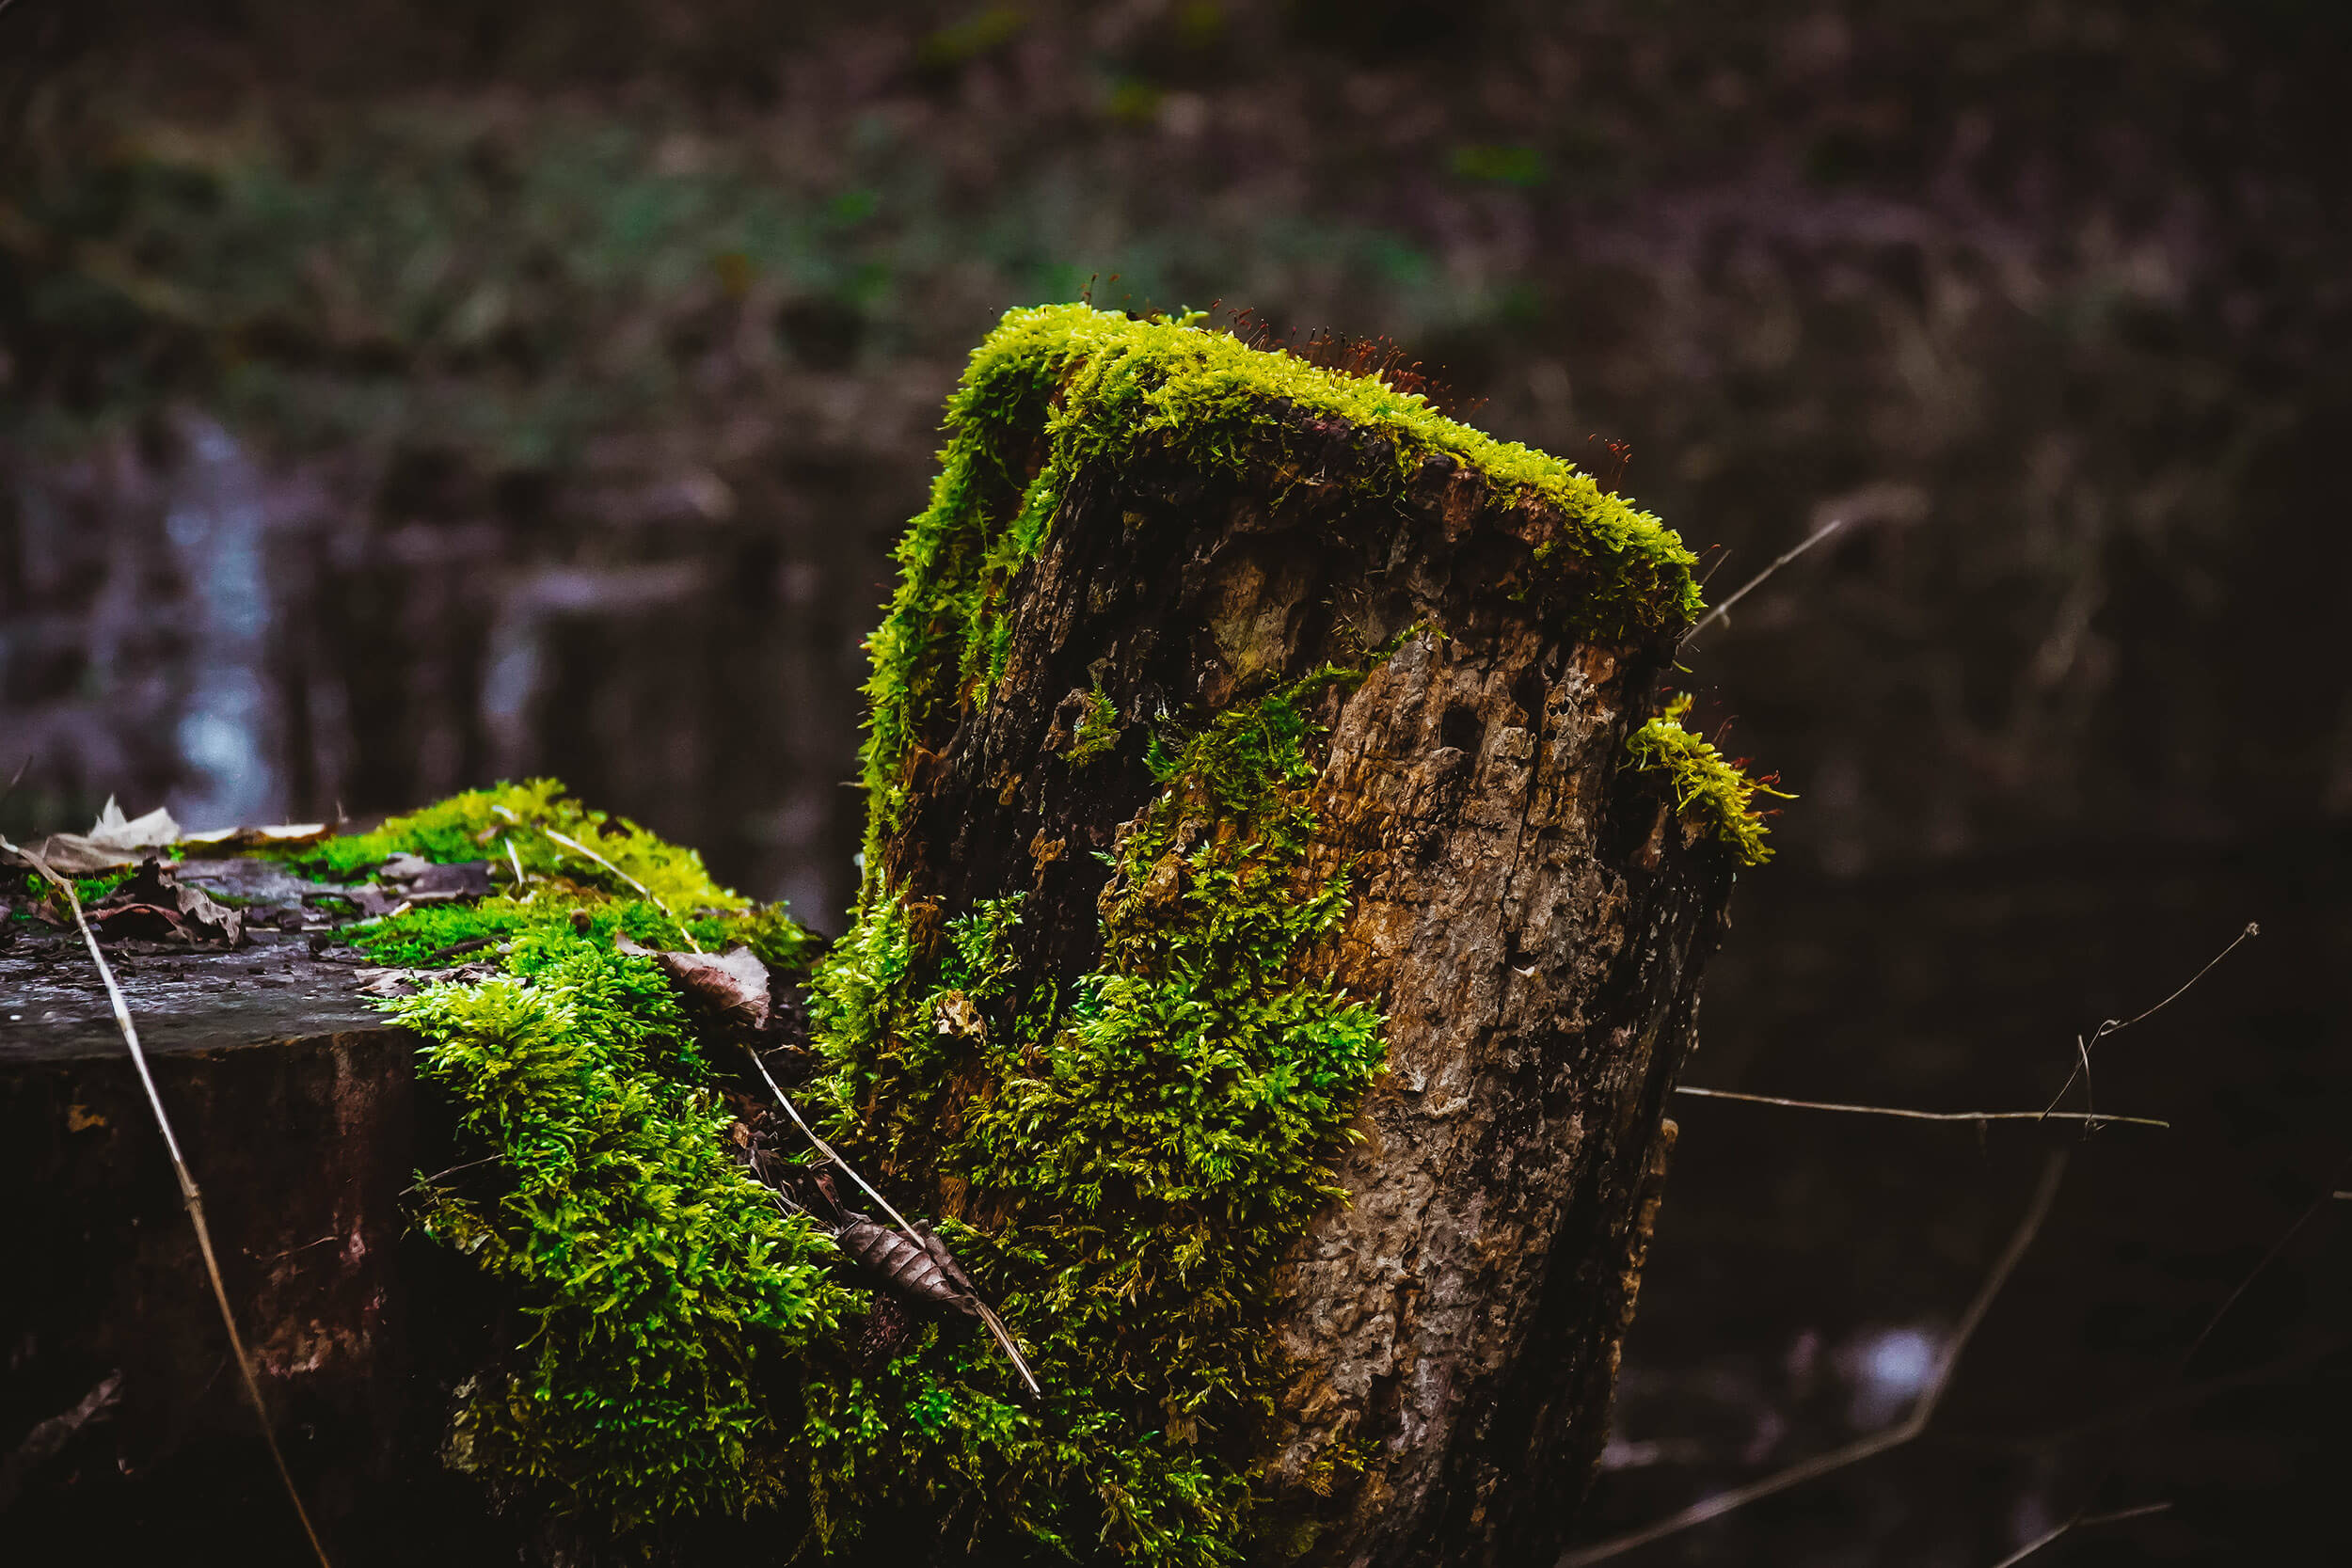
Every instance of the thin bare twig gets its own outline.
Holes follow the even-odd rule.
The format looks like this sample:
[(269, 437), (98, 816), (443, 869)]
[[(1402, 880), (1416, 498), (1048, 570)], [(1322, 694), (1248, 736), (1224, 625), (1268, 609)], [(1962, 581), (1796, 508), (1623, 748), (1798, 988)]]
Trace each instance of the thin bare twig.
[(1996, 1445), (2004, 1452), (2040, 1453), (2055, 1450), (2092, 1433), (2117, 1426), (2135, 1423), (2175, 1407), (2190, 1405), (2219, 1393), (2259, 1385), (2344, 1352), (2352, 1342), (2352, 1338), (2336, 1337), (2257, 1366), (2191, 1383), (2183, 1383), (2053, 1428)]
[(2003, 1111), (1982, 1112), (1938, 1112), (1799, 1100), (1679, 1085), (1674, 1092), (1680, 1094), (1765, 1104), (1783, 1107), (1878, 1116), (1941, 1122), (1983, 1122), (1994, 1120), (2027, 1120), (2062, 1119), (2169, 1128), (2169, 1120), (2091, 1112)]
[[(34, 753), (28, 752), (24, 758), (5, 787), (0, 789), (0, 805), (4, 805), (20, 784), (29, 768)], [(0, 0), (0, 11), (6, 10), (8, 0)]]
[(2102, 1040), (2135, 1025), (2161, 1011), (2188, 991), (2244, 942), (2260, 934), (2258, 922), (2249, 923), (2204, 966), (2169, 995), (2129, 1020), (2109, 1020), (2103, 1022), (2088, 1039), (2077, 1038), (2079, 1060), (2066, 1083), (2049, 1103), (2053, 1112), (2077, 1080), (2088, 1081), (2090, 1069), (2090, 1053)]
[(747, 1045), (745, 1049), (777, 1101), (820, 1155), (847, 1174), (898, 1227), (908, 1239), (920, 1249), (925, 1243), (909, 1222), (803, 1119), (788, 1097), (770, 1072), (755, 1048)]
[(700, 954), (702, 950), (684, 922), (644, 884), (597, 852), (552, 829), (543, 827), (541, 831), (550, 839), (592, 860), (634, 888), (678, 927), (692, 951)]
[(2176, 1375), (2184, 1377), (2211, 1336), (2256, 1280), (2280, 1257), (2303, 1227), (2341, 1194), (2332, 1190), (2347, 1170), (2352, 1168), (2352, 1160), (2347, 1160), (2333, 1172), (2334, 1179), (2324, 1185), (2320, 1195), (2284, 1229), (2262, 1258), (2219, 1306), (2185, 1354)]
[[(2316, 1198), (2282, 1231), (2268, 1249), (2215, 1310), (2183, 1355), (2173, 1374), (2176, 1394), (2183, 1392), (2187, 1373), (2205, 1343), (2254, 1283), (2285, 1250), (2304, 1227), (2334, 1198), (2334, 1187), (2352, 1168), (2352, 1158), (2347, 1158), (2333, 1173)], [(2116, 1472), (2125, 1440), (2115, 1449), (2098, 1478), (2084, 1491), (2084, 1502), (2075, 1516), (2079, 1520)], [(2026, 1553), (2022, 1552), (2006, 1560), (2012, 1563)], [(2036, 1542), (2029, 1549), (2037, 1549), (2047, 1542)]]
[(1725, 616), (1731, 608), (1780, 570), (1793, 562), (1844, 525), (1847, 519), (1841, 515), (1832, 519), (1803, 541), (1777, 558), (1762, 571), (1712, 609), (1687, 630), (1677, 641), (1677, 648), (1687, 643), (1702, 630)]
[(116, 1022), (127, 1047), (167, 1147), (215, 1299), (247, 1395), (259, 1418), (264, 1440), (289, 1498), (321, 1568), (332, 1567), (306, 1510), (280, 1449), (253, 1367), (239, 1330), (219, 1267), (199, 1190), (166, 1112), (123, 994), (86, 917), (72, 881), (56, 873), (40, 854), (20, 848), (0, 837), (0, 846), (20, 856), (63, 895), (109, 997)]
[(2118, 1523), (2167, 1512), (2173, 1506), (2169, 1500), (2094, 1515), (2078, 1515), (2065, 1521), (2028, 1543), (1995, 1564), (1994, 1568), (2010, 1568), (2074, 1530)]
[(1940, 1358), (1935, 1374), (1903, 1422), (1842, 1448), (1801, 1462), (1756, 1481), (1718, 1493), (1652, 1526), (1567, 1551), (1559, 1559), (1557, 1568), (1584, 1568), (1707, 1522), (1767, 1497), (1910, 1443), (1925, 1431), (1947, 1390), (1959, 1362), (1969, 1342), (2036, 1236), (2053, 1202), (2067, 1162), (2063, 1151), (2051, 1155), (2026, 1214), (1966, 1309)]

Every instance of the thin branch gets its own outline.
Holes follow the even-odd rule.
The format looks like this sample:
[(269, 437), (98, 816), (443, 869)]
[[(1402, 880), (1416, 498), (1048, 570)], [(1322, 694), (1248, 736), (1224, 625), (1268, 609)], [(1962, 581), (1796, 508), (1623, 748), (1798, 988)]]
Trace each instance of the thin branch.
[(777, 1101), (820, 1155), (846, 1173), (898, 1227), (908, 1239), (920, 1249), (925, 1243), (909, 1222), (825, 1140), (814, 1132), (772, 1076), (755, 1048), (747, 1045), (745, 1049)]
[[(34, 753), (28, 752), (4, 789), (0, 787), (0, 805), (4, 805), (20, 784), (29, 768)], [(0, 0), (0, 11), (5, 11), (9, 0)]]
[(543, 827), (541, 831), (550, 839), (576, 851), (597, 863), (634, 888), (678, 927), (692, 951), (700, 954), (702, 950), (684, 922), (644, 884), (597, 852), (552, 829)]
[(2333, 1173), (2335, 1180), (2327, 1182), (2320, 1195), (2282, 1231), (2271, 1246), (2220, 1305), (2184, 1354), (2176, 1376), (2185, 1376), (2204, 1344), (2256, 1280), (2280, 1258), (2305, 1226), (2341, 1194), (2331, 1190), (2352, 1165), (2349, 1159)]
[[(2352, 1158), (2344, 1160), (2322, 1187), (2319, 1196), (2280, 1233), (2268, 1249), (2215, 1310), (2183, 1355), (2173, 1373), (2176, 1395), (2196, 1386), (2185, 1386), (2187, 1373), (2205, 1343), (2254, 1283), (2285, 1250), (2304, 1227), (2334, 1199), (2336, 1184), (2352, 1171)], [(2120, 1441), (2098, 1478), (2085, 1491), (2083, 1507), (2086, 1511), (2116, 1472), (2126, 1439)]]
[(259, 1418), (264, 1440), (289, 1498), (321, 1568), (332, 1567), (298, 1493), (279, 1446), (249, 1356), (237, 1325), (215, 1254), (199, 1192), (162, 1102), (122, 991), (88, 924), (72, 881), (56, 873), (40, 854), (20, 848), (0, 837), (0, 846), (19, 855), (63, 895), (109, 997), (116, 1022), (127, 1047), (167, 1147), (215, 1299), (247, 1395)]
[(2113, 1524), (2168, 1512), (2173, 1505), (2169, 1500), (2093, 1515), (2080, 1515), (2068, 1519), (2003, 1559), (1994, 1568), (2010, 1568), (2074, 1530)]
[(1677, 642), (1677, 648), (1687, 643), (1702, 630), (1725, 616), (1730, 609), (1780, 570), (1796, 560), (1844, 525), (1847, 519), (1841, 515), (1832, 519), (1803, 541), (1777, 558), (1762, 571), (1712, 609), (1684, 633)]
[(2053, 1112), (2077, 1080), (2088, 1080), (2090, 1053), (2102, 1040), (2143, 1022), (2167, 1007), (2187, 992), (2244, 942), (2260, 934), (2258, 923), (2249, 922), (2243, 930), (2200, 970), (2173, 992), (2135, 1017), (2122, 1021), (2110, 1020), (2103, 1022), (2087, 1041), (2077, 1038), (2079, 1060), (2066, 1083), (2049, 1103)]
[(2214, 1395), (2264, 1383), (2344, 1352), (2352, 1342), (2352, 1338), (2338, 1337), (2253, 1367), (2191, 1383), (2185, 1383), (2027, 1436), (2005, 1441), (1996, 1446), (2003, 1452), (2039, 1453), (2054, 1450), (2103, 1430), (2136, 1422), (2172, 1408), (2193, 1404)]
[(2098, 1124), (2118, 1123), (2169, 1129), (2170, 1123), (2162, 1119), (2101, 1113), (2032, 1111), (1942, 1112), (1806, 1101), (1678, 1085), (1675, 1093), (1793, 1108), (1878, 1116), (1940, 1122), (1985, 1122), (1994, 1120), (2025, 1120), (2067, 1119)]
[(1963, 1314), (1939, 1361), (1934, 1377), (1901, 1423), (1856, 1442), (1800, 1463), (1754, 1482), (1713, 1495), (1655, 1525), (1570, 1550), (1558, 1559), (1557, 1568), (1584, 1568), (1707, 1522), (1767, 1497), (1910, 1443), (1925, 1431), (1947, 1390), (1959, 1362), (1969, 1342), (2033, 1241), (2052, 1206), (2066, 1164), (2063, 1152), (2051, 1155), (2026, 1214)]

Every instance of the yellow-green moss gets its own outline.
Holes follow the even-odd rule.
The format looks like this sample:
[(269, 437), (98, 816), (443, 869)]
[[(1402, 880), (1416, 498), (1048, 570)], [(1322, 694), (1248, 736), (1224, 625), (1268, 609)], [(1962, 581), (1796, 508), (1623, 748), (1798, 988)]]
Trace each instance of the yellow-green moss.
[[(319, 876), (344, 880), (359, 879), (395, 853), (409, 852), (441, 864), (487, 860), (498, 877), (517, 861), (527, 876), (554, 877), (620, 892), (643, 891), (682, 917), (700, 911), (741, 912), (753, 902), (713, 882), (695, 851), (666, 843), (632, 822), (588, 807), (568, 796), (559, 781), (538, 779), (459, 794), (412, 814), (389, 818), (373, 832), (332, 837), (317, 845), (278, 851), (279, 856)], [(561, 841), (557, 834), (595, 852), (608, 866)]]
[(868, 641), (874, 659), (864, 774), (878, 810), (869, 815), (869, 865), (881, 836), (899, 825), (892, 794), (910, 748), (937, 706), (981, 694), (1001, 675), (1006, 654), (1003, 597), (1015, 572), (1045, 541), (1065, 483), (1082, 470), (1117, 469), (1139, 451), (1168, 451), (1202, 472), (1232, 472), (1282, 455), (1295, 435), (1285, 415), (1299, 412), (1343, 420), (1390, 442), (1399, 490), (1430, 456), (1443, 456), (1484, 474), (1501, 492), (1540, 501), (1561, 514), (1565, 531), (1537, 552), (1543, 560), (1573, 559), (1584, 569), (1581, 613), (1587, 629), (1609, 637), (1666, 631), (1688, 624), (1701, 607), (1689, 552), (1676, 534), (1564, 460), (1490, 436), (1439, 415), (1420, 393), (1400, 392), (1377, 378), (1342, 373), (1199, 326), (1197, 315), (1149, 321), (1073, 303), (1011, 310), (976, 351), (946, 411), (948, 440), (928, 506), (898, 546), (902, 579), (882, 624)]
[(1763, 816), (1753, 804), (1756, 794), (1794, 800), (1767, 780), (1753, 779), (1721, 753), (1713, 744), (1685, 729), (1680, 721), (1692, 703), (1686, 694), (1672, 701), (1664, 713), (1642, 725), (1629, 740), (1629, 766), (1663, 771), (1669, 776), (1677, 812), (1695, 815), (1709, 822), (1716, 837), (1730, 849), (1742, 865), (1758, 866), (1772, 857)]
[[(553, 780), (462, 794), (367, 832), (291, 852), (315, 875), (358, 881), (396, 852), (443, 863), (490, 859), (509, 879), (518, 860), (529, 881), (476, 902), (425, 904), (359, 928), (356, 940), (381, 962), (421, 965), (445, 947), (487, 937), (500, 945), (449, 961), (497, 960), (504, 974), (482, 983), (434, 986), (386, 1006), (424, 1039), (419, 1069), (455, 1107), (458, 1164), (419, 1181), (418, 1221), (426, 1234), (464, 1254), (511, 1294), (519, 1338), (464, 1389), (447, 1452), (523, 1506), (576, 1515), (588, 1532), (642, 1547), (676, 1521), (774, 1503), (778, 1478), (755, 1461), (776, 1427), (775, 1395), (809, 1347), (861, 1303), (828, 1273), (833, 1245), (802, 1219), (787, 1219), (732, 1156), (724, 1110), (694, 1032), (652, 958), (616, 950), (622, 932), (647, 945), (682, 945), (681, 919), (707, 949), (744, 941), (779, 964), (802, 964), (816, 942), (778, 909), (759, 907), (709, 880), (697, 856), (569, 799)], [(605, 856), (625, 877), (547, 837), (549, 829)]]
[(1086, 704), (1064, 759), (1073, 769), (1082, 768), (1116, 748), (1121, 733), (1116, 707), (1099, 689), (1087, 694)]
[(1330, 670), (1217, 715), (1195, 733), (1156, 735), (1149, 751), (1151, 801), (1117, 848), (1098, 965), (1065, 992), (1020, 984), (1008, 957), (1019, 899), (987, 900), (950, 922), (945, 952), (927, 959), (898, 897), (882, 895), (818, 971), (814, 1012), (828, 1074), (812, 1087), (843, 1147), (868, 1165), (963, 1193), (974, 1223), (946, 1229), (1029, 1346), (1046, 1398), (1027, 1409), (985, 1341), (930, 1339), (868, 1386), (811, 1386), (816, 1417), (793, 1473), (842, 1490), (825, 1515), (841, 1530), (865, 1518), (918, 1519), (999, 1561), (1068, 1555), (1083, 1561), (1207, 1564), (1237, 1560), (1250, 1538), (1260, 1421), (1271, 1413), (1277, 1366), (1267, 1335), (1274, 1262), (1335, 1192), (1330, 1164), (1384, 1056), (1379, 1013), (1331, 984), (1328, 941), (1347, 911), (1347, 878), (1307, 874), (1317, 731), (1307, 715), (1315, 693), (1361, 673)]

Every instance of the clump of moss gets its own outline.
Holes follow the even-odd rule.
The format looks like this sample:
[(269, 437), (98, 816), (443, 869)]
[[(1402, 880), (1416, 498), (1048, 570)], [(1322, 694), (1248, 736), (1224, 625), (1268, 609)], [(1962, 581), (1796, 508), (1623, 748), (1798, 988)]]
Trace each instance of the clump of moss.
[[(312, 872), (352, 880), (402, 851), (446, 863), (515, 854), (530, 885), (470, 903), (427, 903), (361, 928), (356, 939), (380, 961), (417, 966), (451, 945), (491, 938), (503, 974), (480, 984), (439, 984), (387, 1006), (423, 1038), (420, 1069), (455, 1106), (459, 1166), (420, 1182), (421, 1228), (506, 1287), (528, 1332), (466, 1388), (447, 1450), (453, 1462), (489, 1477), (497, 1491), (580, 1516), (584, 1527), (623, 1543), (644, 1540), (672, 1521), (773, 1504), (780, 1481), (757, 1458), (776, 1429), (775, 1399), (803, 1354), (859, 1303), (825, 1271), (834, 1249), (805, 1219), (787, 1217), (733, 1157), (716, 1082), (690, 1023), (652, 958), (617, 950), (621, 934), (649, 946), (751, 944), (772, 963), (803, 968), (817, 942), (778, 909), (764, 909), (710, 881), (697, 856), (570, 800), (553, 780), (462, 794), (380, 828), (291, 852)], [(548, 838), (548, 828), (602, 854), (617, 874)]]
[(1047, 1398), (1036, 1410), (1011, 1403), (1009, 1373), (974, 1344), (932, 1342), (898, 1361), (871, 1389), (821, 1387), (802, 1469), (865, 1500), (833, 1517), (915, 1512), (997, 1551), (1173, 1564), (1233, 1561), (1248, 1541), (1256, 1424), (1271, 1408), (1274, 1354), (1263, 1330), (1278, 1255), (1335, 1192), (1329, 1164), (1384, 1057), (1379, 1013), (1328, 980), (1328, 941), (1347, 911), (1347, 878), (1310, 874), (1314, 691), (1354, 675), (1329, 670), (1218, 715), (1188, 736), (1156, 736), (1148, 757), (1157, 792), (1113, 854), (1100, 964), (1064, 994), (1017, 987), (1005, 941), (1020, 918), (1017, 899), (989, 900), (952, 923), (936, 973), (925, 975), (899, 900), (880, 897), (818, 973), (814, 1011), (829, 1072), (815, 1088), (839, 1138), (876, 1168), (918, 1173), (972, 1197), (952, 1235), (1028, 1342)]
[(1098, 688), (1086, 695), (1085, 705), (1066, 753), (1066, 761), (1072, 768), (1082, 768), (1116, 748), (1121, 733), (1116, 706)]
[(1564, 460), (1494, 438), (1439, 415), (1422, 395), (1246, 344), (1198, 325), (1198, 315), (1149, 321), (1073, 304), (1011, 310), (976, 351), (946, 411), (948, 440), (928, 506), (898, 547), (902, 582), (870, 644), (874, 659), (865, 770), (870, 800), (868, 864), (882, 836), (900, 825), (891, 803), (908, 751), (940, 705), (981, 694), (1003, 674), (1009, 628), (1002, 599), (1014, 574), (1046, 539), (1064, 484), (1083, 469), (1118, 471), (1140, 451), (1167, 451), (1204, 473), (1232, 473), (1285, 451), (1297, 411), (1345, 421), (1390, 442), (1398, 489), (1433, 455), (1477, 469), (1497, 488), (1555, 508), (1567, 526), (1538, 556), (1581, 562), (1587, 584), (1581, 610), (1590, 629), (1613, 635), (1681, 626), (1701, 608), (1690, 554), (1676, 534)]
[(1629, 740), (1629, 766), (1668, 773), (1677, 812), (1695, 814), (1712, 823), (1715, 835), (1743, 865), (1759, 866), (1772, 857), (1763, 816), (1753, 803), (1758, 794), (1788, 800), (1795, 797), (1775, 787), (1772, 778), (1752, 779), (1711, 743), (1687, 730), (1680, 721), (1693, 701), (1687, 693), (1671, 702), (1664, 713), (1644, 723)]
[(681, 1517), (739, 1512), (772, 1498), (771, 1482), (745, 1460), (774, 1420), (762, 1382), (839, 1317), (850, 1297), (824, 1273), (833, 1247), (802, 1218), (787, 1218), (731, 1154), (724, 1137), (729, 1123), (691, 1051), (691, 1033), (652, 959), (620, 954), (562, 922), (526, 927), (502, 979), (433, 988), (395, 1005), (396, 1015), (426, 1038), (420, 1066), (457, 1104), (459, 1136), (499, 1167), (490, 1180), (431, 1185), (421, 1227), (512, 1290), (530, 1332), (512, 1353), (477, 1378), (456, 1418), (451, 1453), (509, 1492), (541, 1490), (557, 1507), (624, 1537)]
[[(395, 853), (407, 852), (442, 864), (482, 860), (520, 865), (526, 875), (566, 879), (622, 891), (642, 891), (668, 910), (678, 912), (747, 911), (753, 902), (713, 882), (696, 851), (669, 844), (632, 822), (587, 807), (549, 778), (461, 793), (412, 814), (389, 818), (373, 832), (330, 837), (317, 844), (275, 852), (315, 876), (342, 880), (359, 879)], [(597, 860), (560, 841), (565, 838), (593, 851)]]

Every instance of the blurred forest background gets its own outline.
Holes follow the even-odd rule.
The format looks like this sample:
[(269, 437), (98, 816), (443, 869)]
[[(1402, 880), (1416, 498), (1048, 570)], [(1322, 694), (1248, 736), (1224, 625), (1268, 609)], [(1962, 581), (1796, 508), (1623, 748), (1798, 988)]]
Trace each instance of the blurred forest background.
[[(2069, 1537), (2045, 1555), (2074, 1562), (2342, 1560), (2352, 1313), (2344, 1180), (2352, 762), (2343, 468), (2352, 427), (2352, 8), (2324, 1), (1300, 0), (814, 7), (732, 0), (14, 0), (0, 31), (0, 767), (31, 758), (0, 832), (84, 827), (109, 793), (199, 827), (387, 811), (491, 779), (544, 772), (707, 853), (719, 875), (837, 931), (855, 877), (857, 689), (897, 532), (926, 495), (942, 402), (969, 349), (1007, 306), (1063, 299), (1253, 309), (1283, 328), (1390, 336), (1479, 404), (1472, 422), (1608, 470), (1719, 565), (1718, 596), (1832, 516), (1849, 524), (1685, 654), (1700, 718), (1800, 794), (1774, 824), (1780, 858), (1742, 884), (1689, 1083), (1772, 1094), (1947, 1109), (2040, 1108), (2066, 1079), (2078, 1032), (2158, 1001), (2254, 919), (2265, 934), (2099, 1057), (2096, 1101), (2172, 1128), (1941, 1127), (1691, 1100), (1589, 1532), (1605, 1536), (1900, 1418), (2055, 1145), (2075, 1150), (2057, 1211), (1921, 1444), (1630, 1557), (1629, 1562), (1989, 1564), (2085, 1505), (2170, 1512)], [(2307, 1219), (2185, 1365), (2199, 1330), (2300, 1214)]]

